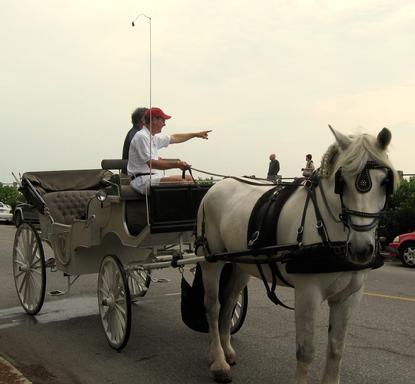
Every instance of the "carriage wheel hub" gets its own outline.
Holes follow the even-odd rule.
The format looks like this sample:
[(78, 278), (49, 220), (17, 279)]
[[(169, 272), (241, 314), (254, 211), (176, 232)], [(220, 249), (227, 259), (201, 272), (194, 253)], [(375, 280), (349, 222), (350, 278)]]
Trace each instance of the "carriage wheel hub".
[(102, 299), (102, 305), (110, 307), (111, 310), (115, 305), (115, 299), (113, 295), (110, 296)]
[(21, 265), (23, 266), (19, 266), (19, 271), (24, 272), (26, 272), (30, 270), (31, 268), (27, 265)]

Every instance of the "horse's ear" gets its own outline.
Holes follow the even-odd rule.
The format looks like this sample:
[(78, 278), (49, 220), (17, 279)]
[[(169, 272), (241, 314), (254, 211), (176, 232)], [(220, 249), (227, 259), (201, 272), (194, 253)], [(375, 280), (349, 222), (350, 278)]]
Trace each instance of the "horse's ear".
[(377, 136), (377, 142), (379, 146), (382, 150), (385, 150), (388, 146), (391, 140), (392, 135), (388, 128), (383, 128), (379, 133)]
[(343, 150), (347, 149), (347, 148), (351, 143), (351, 139), (347, 136), (343, 134), (336, 130), (329, 124), (330, 125), (328, 125), (334, 136), (340, 148)]

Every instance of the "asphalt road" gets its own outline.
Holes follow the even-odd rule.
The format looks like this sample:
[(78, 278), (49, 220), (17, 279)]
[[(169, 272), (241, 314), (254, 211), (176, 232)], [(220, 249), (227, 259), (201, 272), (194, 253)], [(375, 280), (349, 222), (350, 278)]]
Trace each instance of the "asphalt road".
[[(34, 383), (56, 384), (135, 383), (157, 384), (184, 383), (212, 383), (207, 367), (207, 335), (190, 331), (180, 320), (180, 275), (176, 270), (170, 269), (156, 272), (154, 276), (168, 278), (169, 282), (153, 283), (148, 294), (133, 306), (133, 320), (131, 336), (127, 346), (120, 354), (108, 347), (99, 319), (96, 295), (96, 275), (84, 276), (75, 284), (70, 295), (63, 297), (47, 297), (42, 311), (35, 318), (25, 315), (18, 302), (11, 273), (11, 258), (14, 230), (12, 226), (0, 225), (0, 355), (15, 365)], [(342, 384), (409, 384), (415, 382), (415, 269), (404, 268), (397, 262), (387, 262), (384, 267), (369, 274), (365, 295), (351, 322), (342, 368)], [(242, 328), (233, 338), (233, 344), (238, 353), (238, 363), (233, 369), (233, 382), (243, 384), (252, 383), (271, 384), (292, 382), (295, 365), (295, 337), (293, 312), (275, 306), (266, 298), (261, 281), (251, 280), (249, 284), (250, 301), (247, 318)], [(327, 307), (323, 305), (316, 335), (317, 345), (316, 357), (313, 365), (310, 384), (318, 384), (324, 362), (327, 327)], [(60, 272), (48, 273), (48, 290), (66, 287)], [(282, 298), (292, 305), (293, 291), (284, 288), (279, 290)]]

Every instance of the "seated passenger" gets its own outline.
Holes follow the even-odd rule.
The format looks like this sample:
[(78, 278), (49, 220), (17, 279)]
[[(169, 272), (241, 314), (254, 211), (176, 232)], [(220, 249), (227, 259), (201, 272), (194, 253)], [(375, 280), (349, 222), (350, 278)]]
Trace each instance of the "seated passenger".
[[(122, 160), (128, 160), (130, 144), (133, 138), (137, 132), (141, 130), (144, 124), (144, 114), (149, 109), (140, 107), (135, 109), (131, 116), (131, 120), (133, 125), (131, 129), (128, 132), (125, 138), (123, 147), (122, 156)], [(123, 168), (122, 172), (127, 173), (127, 169)]]
[[(150, 171), (152, 185), (166, 182), (175, 183), (193, 183), (192, 177), (188, 176), (183, 180), (182, 175), (164, 176), (156, 170), (177, 169), (186, 170), (190, 168), (187, 162), (179, 160), (164, 160), (159, 157), (158, 150), (172, 144), (185, 142), (193, 138), (197, 138), (208, 139), (208, 134), (211, 130), (191, 133), (183, 133), (168, 135), (161, 132), (165, 125), (165, 121), (171, 117), (163, 112), (160, 108), (153, 107), (145, 112), (144, 119), (144, 127), (134, 135), (130, 145), (127, 169), (128, 173), (132, 179), (131, 184), (132, 188), (141, 193), (144, 193), (150, 182)], [(150, 141), (150, 126), (152, 138)]]

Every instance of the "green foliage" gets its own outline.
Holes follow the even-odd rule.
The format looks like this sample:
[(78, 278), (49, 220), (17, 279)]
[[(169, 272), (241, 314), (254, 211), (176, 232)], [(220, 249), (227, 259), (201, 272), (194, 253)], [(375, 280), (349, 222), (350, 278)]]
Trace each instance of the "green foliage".
[(403, 180), (395, 194), (391, 197), (388, 209), (382, 221), (380, 228), (380, 235), (385, 236), (388, 242), (392, 240), (397, 235), (404, 233), (410, 232), (415, 230), (415, 178), (411, 178), (408, 180)]
[(12, 209), (14, 209), (16, 205), (23, 201), (24, 200), (22, 194), (18, 191), (16, 187), (10, 186), (6, 186), (2, 185), (1, 187), (0, 185), (0, 200), (4, 203), (12, 206)]
[(215, 180), (214, 181), (213, 177), (208, 178), (204, 178), (198, 177), (197, 182), (200, 185), (209, 185), (214, 184)]

